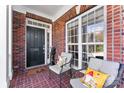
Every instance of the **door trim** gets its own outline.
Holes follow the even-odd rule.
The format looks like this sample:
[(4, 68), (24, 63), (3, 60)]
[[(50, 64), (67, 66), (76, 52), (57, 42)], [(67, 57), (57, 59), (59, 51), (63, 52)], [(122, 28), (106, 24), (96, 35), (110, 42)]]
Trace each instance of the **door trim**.
[[(25, 32), (25, 67), (26, 69), (30, 69), (38, 67), (43, 66), (48, 64), (47, 53), (47, 32), (51, 33), (50, 34), (50, 38), (49, 36), (50, 40), (50, 47), (52, 47), (52, 24), (44, 23), (50, 26), (50, 28), (49, 29), (44, 27), (42, 27), (31, 25), (26, 22), (29, 20), (36, 21), (40, 23), (40, 22), (43, 23), (45, 22), (38, 21), (33, 19), (27, 18), (26, 19)], [(44, 52), (45, 50), (44, 61), (45, 61), (44, 64), (39, 65), (35, 66), (27, 67), (27, 26), (38, 28), (44, 29), (45, 33), (45, 40), (44, 38), (45, 42), (44, 40), (45, 44), (45, 49)]]

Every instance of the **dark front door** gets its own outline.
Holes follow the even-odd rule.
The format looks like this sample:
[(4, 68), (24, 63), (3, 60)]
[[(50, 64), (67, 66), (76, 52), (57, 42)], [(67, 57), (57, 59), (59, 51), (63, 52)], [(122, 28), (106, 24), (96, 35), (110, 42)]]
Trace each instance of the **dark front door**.
[(27, 67), (35, 66), (40, 65), (45, 63), (44, 60), (44, 56), (45, 50), (44, 52), (45, 38), (45, 34), (44, 29), (41, 29), (33, 27), (27, 26)]

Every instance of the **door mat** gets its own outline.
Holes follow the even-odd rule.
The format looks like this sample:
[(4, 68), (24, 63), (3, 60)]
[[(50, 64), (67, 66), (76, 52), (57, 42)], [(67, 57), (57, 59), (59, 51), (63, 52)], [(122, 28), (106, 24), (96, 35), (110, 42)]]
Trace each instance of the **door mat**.
[(44, 67), (40, 67), (42, 68), (37, 68), (28, 70), (27, 75), (32, 75), (44, 72), (44, 71), (48, 71), (48, 68)]

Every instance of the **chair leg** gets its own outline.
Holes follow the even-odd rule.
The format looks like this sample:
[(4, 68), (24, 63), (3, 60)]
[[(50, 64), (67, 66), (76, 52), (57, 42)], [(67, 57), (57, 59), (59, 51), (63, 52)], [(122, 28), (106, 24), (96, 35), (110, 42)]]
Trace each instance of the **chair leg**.
[(51, 79), (51, 75), (50, 77), (51, 73), (49, 68), (49, 79)]
[(70, 78), (72, 78), (72, 70), (70, 68)]
[(60, 89), (61, 87), (61, 72), (60, 74)]

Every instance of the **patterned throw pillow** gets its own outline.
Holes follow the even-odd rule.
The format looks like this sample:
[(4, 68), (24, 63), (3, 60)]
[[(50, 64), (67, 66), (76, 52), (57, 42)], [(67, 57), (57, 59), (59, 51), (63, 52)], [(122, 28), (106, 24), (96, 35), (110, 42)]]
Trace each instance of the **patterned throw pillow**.
[(86, 72), (84, 77), (79, 79), (81, 80), (80, 81), (84, 84), (91, 88), (102, 88), (105, 82), (109, 76), (110, 75), (106, 74), (103, 73), (90, 68), (88, 68)]
[(58, 59), (57, 64), (57, 65), (61, 67), (62, 65), (66, 63), (66, 57), (58, 56), (59, 61)]

